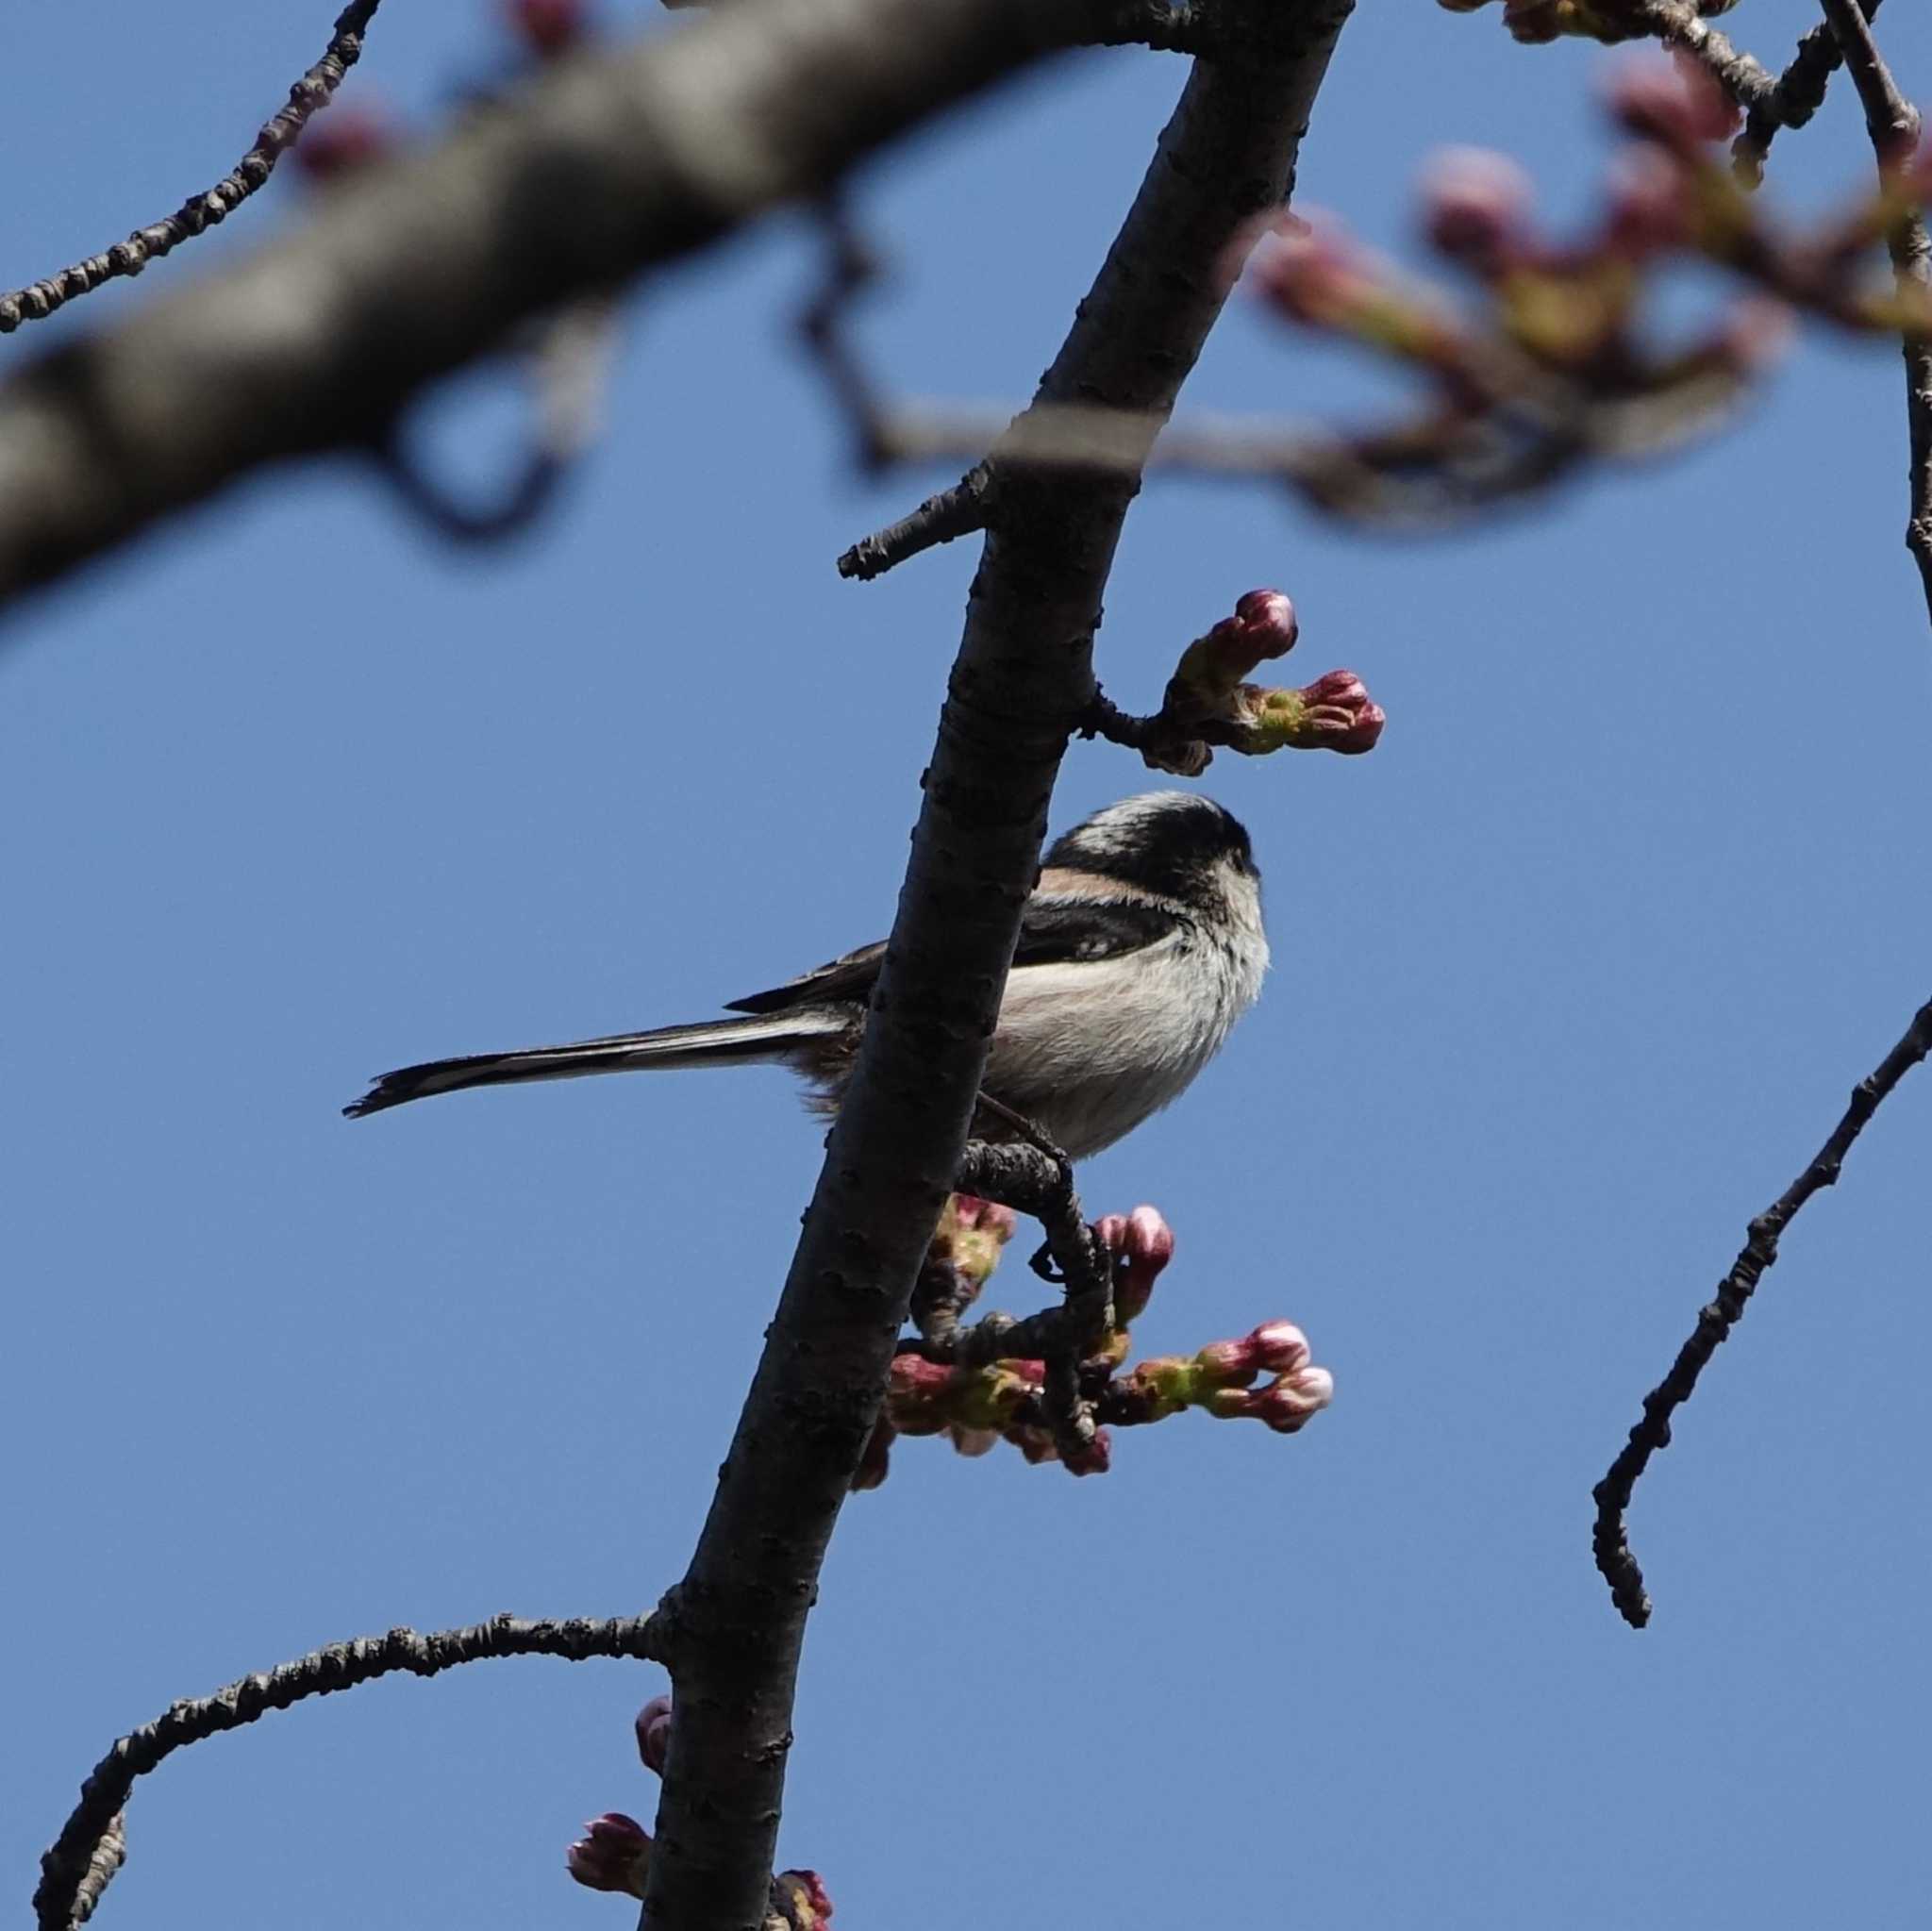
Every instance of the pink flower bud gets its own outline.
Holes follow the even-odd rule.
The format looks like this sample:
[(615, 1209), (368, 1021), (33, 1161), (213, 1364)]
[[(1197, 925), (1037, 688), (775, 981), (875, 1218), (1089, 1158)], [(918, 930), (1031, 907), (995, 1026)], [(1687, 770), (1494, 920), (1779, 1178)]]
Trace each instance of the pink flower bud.
[(1124, 1323), (1138, 1318), (1146, 1307), (1158, 1276), (1172, 1258), (1175, 1243), (1174, 1233), (1156, 1207), (1143, 1204), (1127, 1216), (1107, 1216), (1095, 1229), (1115, 1258), (1115, 1307), (1117, 1323)]
[(660, 1776), (664, 1773), (672, 1725), (672, 1699), (666, 1694), (650, 1699), (635, 1718), (635, 1731), (641, 1757), (646, 1767)]
[(641, 1825), (624, 1813), (608, 1813), (585, 1824), (586, 1837), (568, 1847), (566, 1861), (570, 1875), (581, 1885), (598, 1890), (628, 1893), (642, 1898), (651, 1842)]
[(1290, 216), (1262, 233), (1250, 258), (1247, 270), (1257, 291), (1292, 320), (1314, 326), (1332, 326), (1343, 321), (1379, 290), (1386, 280), (1380, 261), (1328, 216)]
[(1366, 753), (1376, 745), (1386, 722), (1386, 713), (1370, 697), (1359, 676), (1349, 670), (1335, 670), (1298, 691), (1307, 707), (1297, 741), (1348, 755)]
[(1018, 1226), (1018, 1214), (1011, 1207), (970, 1195), (954, 1195), (954, 1209), (957, 1224), (963, 1229), (975, 1229), (992, 1233), (1003, 1241), (1009, 1239)]
[(580, 38), (586, 25), (588, 9), (585, 0), (508, 0), (507, 13), (510, 27), (540, 58), (548, 58), (563, 52)]
[(1643, 56), (1619, 63), (1609, 85), (1609, 106), (1616, 120), (1632, 132), (1680, 152), (1696, 152), (1704, 143), (1724, 139), (1735, 125), (1735, 109), (1720, 85), (1699, 66)]
[(1695, 234), (1697, 197), (1694, 184), (1679, 160), (1653, 144), (1627, 149), (1616, 158), (1610, 178), (1606, 231), (1607, 247), (1630, 260), (1641, 261), (1686, 246)]
[(790, 1870), (775, 1873), (773, 1881), (774, 1902), (790, 1931), (818, 1931), (833, 1915), (834, 1907), (819, 1873), (810, 1870)]
[(308, 177), (317, 182), (337, 179), (383, 158), (396, 146), (396, 133), (389, 117), (367, 103), (336, 103), (311, 120), (301, 133), (294, 149), (295, 161)]
[(1224, 1387), (1252, 1381), (1257, 1366), (1252, 1340), (1244, 1339), (1210, 1343), (1198, 1350), (1193, 1357), (1193, 1364), (1202, 1379), (1210, 1384)]
[(1081, 1449), (1070, 1449), (1062, 1455), (1062, 1461), (1070, 1473), (1078, 1476), (1107, 1473), (1110, 1467), (1110, 1434), (1103, 1427), (1096, 1430), (1091, 1440)]
[(1244, 593), (1237, 602), (1233, 618), (1223, 622), (1237, 628), (1249, 654), (1249, 662), (1279, 657), (1291, 650), (1298, 637), (1298, 620), (1291, 598), (1285, 593), (1272, 589), (1259, 589)]
[(1334, 1388), (1331, 1374), (1321, 1367), (1307, 1366), (1249, 1394), (1243, 1410), (1275, 1432), (1294, 1433), (1332, 1402)]
[(1535, 195), (1529, 175), (1509, 157), (1486, 149), (1460, 147), (1441, 151), (1430, 160), (1424, 190), (1424, 226), (1430, 242), (1445, 258), (1464, 263), (1485, 276), (1502, 273), (1530, 251), (1529, 215)]
[(1310, 1357), (1309, 1344), (1303, 1331), (1291, 1322), (1282, 1320), (1261, 1323), (1246, 1338), (1254, 1366), (1259, 1371), (1282, 1374), (1298, 1373), (1308, 1364)]

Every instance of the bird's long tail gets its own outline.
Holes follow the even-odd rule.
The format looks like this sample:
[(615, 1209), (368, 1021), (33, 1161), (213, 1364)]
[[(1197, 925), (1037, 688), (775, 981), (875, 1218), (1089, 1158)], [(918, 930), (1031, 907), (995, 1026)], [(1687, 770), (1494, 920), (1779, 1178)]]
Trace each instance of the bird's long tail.
[(804, 1007), (764, 1016), (682, 1025), (557, 1046), (443, 1059), (398, 1069), (377, 1076), (367, 1094), (342, 1110), (348, 1117), (361, 1117), (423, 1097), (483, 1086), (692, 1065), (786, 1060), (802, 1043), (840, 1034), (851, 1024), (850, 1016), (827, 1007)]

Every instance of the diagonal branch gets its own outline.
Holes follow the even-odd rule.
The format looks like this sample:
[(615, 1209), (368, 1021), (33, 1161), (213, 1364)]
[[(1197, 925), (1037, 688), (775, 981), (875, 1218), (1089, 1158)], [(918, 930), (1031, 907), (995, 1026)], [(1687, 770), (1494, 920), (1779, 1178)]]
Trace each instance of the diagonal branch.
[(1690, 1397), (1705, 1366), (1737, 1323), (1764, 1272), (1775, 1262), (1782, 1231), (1817, 1190), (1837, 1184), (1844, 1157), (1874, 1112), (1911, 1068), (1932, 1054), (1932, 1001), (1921, 1007), (1905, 1034), (1872, 1074), (1855, 1090), (1847, 1109), (1818, 1154), (1782, 1196), (1748, 1227), (1746, 1242), (1662, 1382), (1644, 1400), (1642, 1420), (1632, 1428), (1625, 1445), (1592, 1492), (1598, 1507), (1593, 1538), (1597, 1566), (1609, 1586), (1617, 1608), (1634, 1628), (1647, 1624), (1651, 1607), (1638, 1563), (1629, 1548), (1624, 1519), (1635, 1486), (1653, 1454), (1670, 1443), (1672, 1413)]
[(540, 1653), (575, 1660), (602, 1657), (660, 1658), (662, 1632), (655, 1617), (525, 1621), (505, 1614), (485, 1623), (422, 1636), (406, 1627), (333, 1645), (238, 1680), (208, 1697), (176, 1703), (164, 1715), (118, 1740), (83, 1784), (80, 1802), (42, 1859), (42, 1876), (33, 1901), (41, 1931), (64, 1931), (87, 1921), (125, 1854), (121, 1815), (135, 1782), (177, 1750), (315, 1695), (334, 1693), (399, 1671), (425, 1676), (475, 1660)]
[[(959, 1162), (1060, 759), (1094, 692), (1091, 649), (1116, 542), (1138, 481), (1115, 475), (1041, 478), (1017, 470), (995, 474), (987, 541), (941, 722), (898, 915), (853, 1079), (836, 1122), (807, 1223), (689, 1575), (665, 1602), (676, 1709), (643, 1923), (678, 1931), (737, 1931), (758, 1921), (773, 1860), (800, 1648), (825, 1546), (874, 1423), (916, 1275)], [(1164, 417), (1226, 298), (1220, 264), (1234, 236), (1290, 189), (1299, 142), (1350, 0), (1228, 0), (1225, 30), (1241, 34), (1242, 58), (1196, 64), (1133, 207), (1040, 392), (1047, 405), (1083, 398)]]
[[(1824, 0), (1824, 9), (1859, 95), (1881, 174), (1905, 158), (1922, 132), (1918, 111), (1901, 95), (1873, 37), (1869, 19), (1856, 0)], [(1909, 508), (1906, 541), (1918, 568), (1929, 613), (1932, 617), (1932, 340), (1908, 334), (1903, 340), (1909, 450)], [(1932, 288), (1932, 249), (1924, 214), (1915, 208), (1899, 215), (1887, 237), (1895, 276), (1902, 288)]]
[(295, 142), (308, 121), (329, 102), (349, 69), (360, 58), (362, 38), (381, 0), (351, 0), (338, 18), (324, 55), (290, 90), (289, 103), (258, 130), (255, 143), (223, 180), (190, 198), (175, 213), (132, 233), (125, 241), (26, 287), (0, 296), (0, 334), (11, 333), (25, 322), (41, 320), (110, 279), (138, 275), (148, 264), (224, 220), (268, 181), (281, 155)]
[[(1829, 25), (1823, 24), (1810, 29), (1801, 40), (1798, 48), (1769, 95), (1751, 105), (1743, 130), (1732, 146), (1733, 166), (1745, 184), (1755, 187), (1761, 180), (1763, 166), (1775, 134), (1781, 128), (1805, 126), (1824, 103), (1831, 75), (1843, 60), (1839, 43)], [(1859, 0), (1860, 10), (1867, 23), (1875, 17), (1881, 0)]]
[(166, 298), (108, 331), (32, 362), (0, 385), (0, 605), (277, 459), (370, 446), (417, 389), (501, 345), (517, 323), (706, 245), (789, 199), (818, 192), (886, 140), (1047, 53), (1089, 40), (1117, 12), (1117, 0), (741, 0), (686, 28), (603, 55), (559, 59), (513, 98), (471, 115), (440, 145), (359, 173), (335, 191), (308, 225), (232, 270)]

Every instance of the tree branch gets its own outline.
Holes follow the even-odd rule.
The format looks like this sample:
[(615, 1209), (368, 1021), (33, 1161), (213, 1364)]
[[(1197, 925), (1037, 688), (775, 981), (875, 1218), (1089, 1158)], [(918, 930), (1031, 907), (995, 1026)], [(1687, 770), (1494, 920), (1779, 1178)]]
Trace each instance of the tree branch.
[(41, 320), (110, 279), (139, 275), (147, 264), (223, 221), (267, 182), (282, 154), (294, 143), (309, 118), (326, 105), (361, 53), (361, 40), (381, 0), (351, 0), (338, 18), (324, 55), (290, 90), (290, 103), (259, 128), (254, 144), (228, 175), (161, 221), (133, 232), (125, 241), (27, 287), (0, 296), (0, 334), (11, 333), (25, 322)]
[(231, 271), (161, 301), (111, 330), (35, 361), (0, 386), (0, 603), (58, 575), (271, 461), (375, 443), (404, 401), (426, 382), (498, 347), (517, 322), (703, 246), (788, 199), (816, 192), (887, 139), (1048, 51), (1090, 40), (1115, 10), (1109, 0), (744, 0), (688, 27), (602, 57), (562, 58), (511, 100), (476, 113), (437, 148), (357, 173), (302, 229)]
[[(758, 1923), (772, 1867), (800, 1649), (824, 1551), (873, 1425), (918, 1270), (958, 1170), (1060, 757), (1094, 695), (1091, 654), (1102, 592), (1136, 480), (1118, 476), (1044, 477), (1001, 469), (994, 478), (988, 539), (940, 727), (899, 912), (857, 1065), (758, 1372), (688, 1577), (666, 1600), (676, 1709), (643, 1919), (662, 1931), (739, 1931)], [(1044, 404), (1091, 396), (1110, 406), (1165, 415), (1223, 305), (1224, 250), (1248, 221), (1287, 192), (1301, 136), (1350, 0), (1243, 0), (1224, 16), (1244, 56), (1196, 65), (1126, 222), (1040, 391)]]
[(1749, 1226), (1745, 1243), (1662, 1382), (1644, 1398), (1642, 1420), (1632, 1428), (1625, 1445), (1592, 1492), (1597, 1506), (1593, 1540), (1596, 1561), (1622, 1616), (1635, 1628), (1646, 1625), (1651, 1610), (1641, 1570), (1629, 1547), (1624, 1518), (1637, 1482), (1652, 1455), (1671, 1440), (1671, 1415), (1692, 1394), (1702, 1371), (1737, 1323), (1764, 1272), (1775, 1262), (1781, 1232), (1816, 1191), (1837, 1183), (1844, 1157), (1876, 1109), (1911, 1068), (1932, 1054), (1932, 1001), (1921, 1007), (1905, 1034), (1874, 1073), (1855, 1090), (1847, 1109), (1818, 1154), (1782, 1196)]
[(42, 1876), (33, 1901), (40, 1931), (63, 1931), (86, 1922), (125, 1855), (121, 1815), (135, 1782), (177, 1750), (315, 1695), (334, 1693), (399, 1671), (427, 1676), (474, 1660), (541, 1653), (578, 1661), (593, 1657), (661, 1658), (661, 1631), (656, 1618), (525, 1622), (506, 1614), (485, 1623), (422, 1636), (407, 1627), (339, 1643), (231, 1683), (208, 1697), (174, 1704), (164, 1715), (118, 1740), (83, 1784), (80, 1802), (42, 1858)]
[[(1919, 112), (1901, 95), (1874, 39), (1868, 18), (1856, 0), (1824, 0), (1824, 10), (1859, 95), (1882, 175), (1891, 163), (1902, 161), (1920, 137)], [(1907, 333), (1903, 339), (1909, 452), (1909, 508), (1905, 541), (1919, 570), (1929, 618), (1932, 614), (1932, 339)], [(1932, 289), (1932, 249), (1924, 214), (1916, 208), (1901, 212), (1888, 234), (1889, 251), (1900, 288)]]
[[(1776, 132), (1783, 127), (1798, 128), (1806, 125), (1824, 103), (1830, 75), (1842, 62), (1838, 42), (1827, 24), (1811, 28), (1801, 40), (1795, 53), (1769, 96), (1751, 106), (1744, 127), (1732, 147), (1733, 167), (1748, 185), (1756, 186), (1761, 179), (1764, 163)], [(1868, 22), (1874, 18), (1881, 0), (1859, 0), (1860, 10)]]

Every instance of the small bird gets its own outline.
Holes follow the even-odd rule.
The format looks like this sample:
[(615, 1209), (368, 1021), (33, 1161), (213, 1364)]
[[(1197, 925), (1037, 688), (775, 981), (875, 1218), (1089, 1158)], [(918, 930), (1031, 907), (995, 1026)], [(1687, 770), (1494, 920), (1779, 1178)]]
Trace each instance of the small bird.
[[(987, 1063), (983, 1089), (1077, 1159), (1113, 1143), (1186, 1090), (1257, 995), (1269, 955), (1249, 835), (1229, 811), (1199, 795), (1172, 791), (1135, 796), (1098, 811), (1054, 842), (1026, 906)], [(877, 941), (774, 989), (728, 1003), (728, 1010), (748, 1015), (547, 1047), (431, 1061), (385, 1074), (344, 1113), (357, 1118), (437, 1093), (523, 1081), (684, 1066), (781, 1062), (804, 1075), (818, 1111), (835, 1113), (852, 1067), (886, 946)]]

